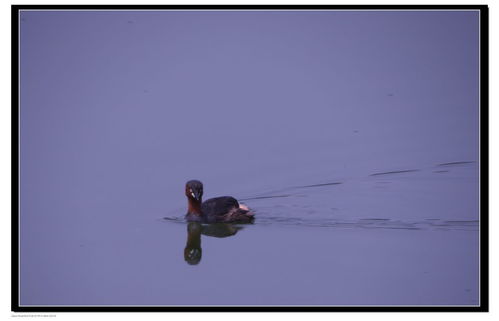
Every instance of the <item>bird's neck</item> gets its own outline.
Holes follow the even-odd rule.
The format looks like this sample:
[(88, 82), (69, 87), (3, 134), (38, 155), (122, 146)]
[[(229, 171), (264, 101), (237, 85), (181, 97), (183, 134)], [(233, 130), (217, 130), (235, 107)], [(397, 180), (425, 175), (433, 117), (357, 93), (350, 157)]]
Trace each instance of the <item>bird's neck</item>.
[(201, 215), (201, 205), (202, 201), (200, 199), (199, 201), (192, 198), (188, 198), (188, 213), (199, 215)]

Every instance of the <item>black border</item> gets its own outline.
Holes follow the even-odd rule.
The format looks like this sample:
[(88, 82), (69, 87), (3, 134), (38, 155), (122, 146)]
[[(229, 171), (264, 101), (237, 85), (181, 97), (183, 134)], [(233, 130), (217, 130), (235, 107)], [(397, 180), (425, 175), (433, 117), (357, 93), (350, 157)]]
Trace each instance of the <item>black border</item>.
[[(11, 262), (12, 266), (11, 277), (11, 311), (16, 312), (355, 312), (489, 312), (489, 195), (488, 161), (489, 131), (488, 109), (489, 103), (489, 41), (489, 17), (487, 5), (11, 5), (11, 43), (12, 115), (12, 150), (12, 172), (11, 176), (12, 192), (12, 219)], [(234, 10), (480, 10), (480, 165), (480, 260), (480, 306), (474, 306), (20, 306), (18, 301), (19, 293), (19, 224), (18, 220), (19, 182), (19, 97), (19, 10), (64, 10), (72, 10)]]

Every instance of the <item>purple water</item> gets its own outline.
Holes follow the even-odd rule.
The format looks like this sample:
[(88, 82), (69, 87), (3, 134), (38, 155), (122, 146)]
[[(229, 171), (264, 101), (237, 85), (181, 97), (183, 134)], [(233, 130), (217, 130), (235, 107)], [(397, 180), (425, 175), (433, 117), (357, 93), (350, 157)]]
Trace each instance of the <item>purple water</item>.
[[(77, 12), (23, 11), (20, 20), (20, 142), (20, 305), (479, 305), (479, 108), (478, 11), (404, 12), (234, 12)], [(188, 241), (188, 225), (181, 219), (187, 210), (183, 184), (190, 179), (200, 179), (205, 185), (205, 198), (231, 194), (256, 211), (256, 224), (243, 226), (193, 227)], [(196, 264), (188, 264), (184, 257), (185, 244), (203, 248)]]

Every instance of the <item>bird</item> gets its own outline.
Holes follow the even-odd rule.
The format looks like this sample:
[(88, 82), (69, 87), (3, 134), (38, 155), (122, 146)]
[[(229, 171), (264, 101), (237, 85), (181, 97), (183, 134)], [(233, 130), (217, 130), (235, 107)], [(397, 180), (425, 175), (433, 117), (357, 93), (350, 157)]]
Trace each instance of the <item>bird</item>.
[(245, 223), (252, 223), (254, 220), (254, 212), (245, 205), (238, 202), (234, 197), (226, 196), (212, 198), (202, 202), (203, 190), (203, 184), (198, 180), (189, 180), (185, 186), (185, 194), (188, 200), (188, 209), (185, 217), (187, 221), (191, 222), (212, 223), (222, 222)]

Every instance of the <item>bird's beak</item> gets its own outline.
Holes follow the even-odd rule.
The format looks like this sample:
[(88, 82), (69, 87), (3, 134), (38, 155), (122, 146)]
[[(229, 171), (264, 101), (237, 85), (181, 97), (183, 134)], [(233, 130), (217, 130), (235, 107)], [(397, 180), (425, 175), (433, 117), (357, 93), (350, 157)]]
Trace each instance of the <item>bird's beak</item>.
[(201, 201), (201, 193), (196, 191), (197, 192), (192, 192), (191, 194), (195, 200), (200, 201)]

